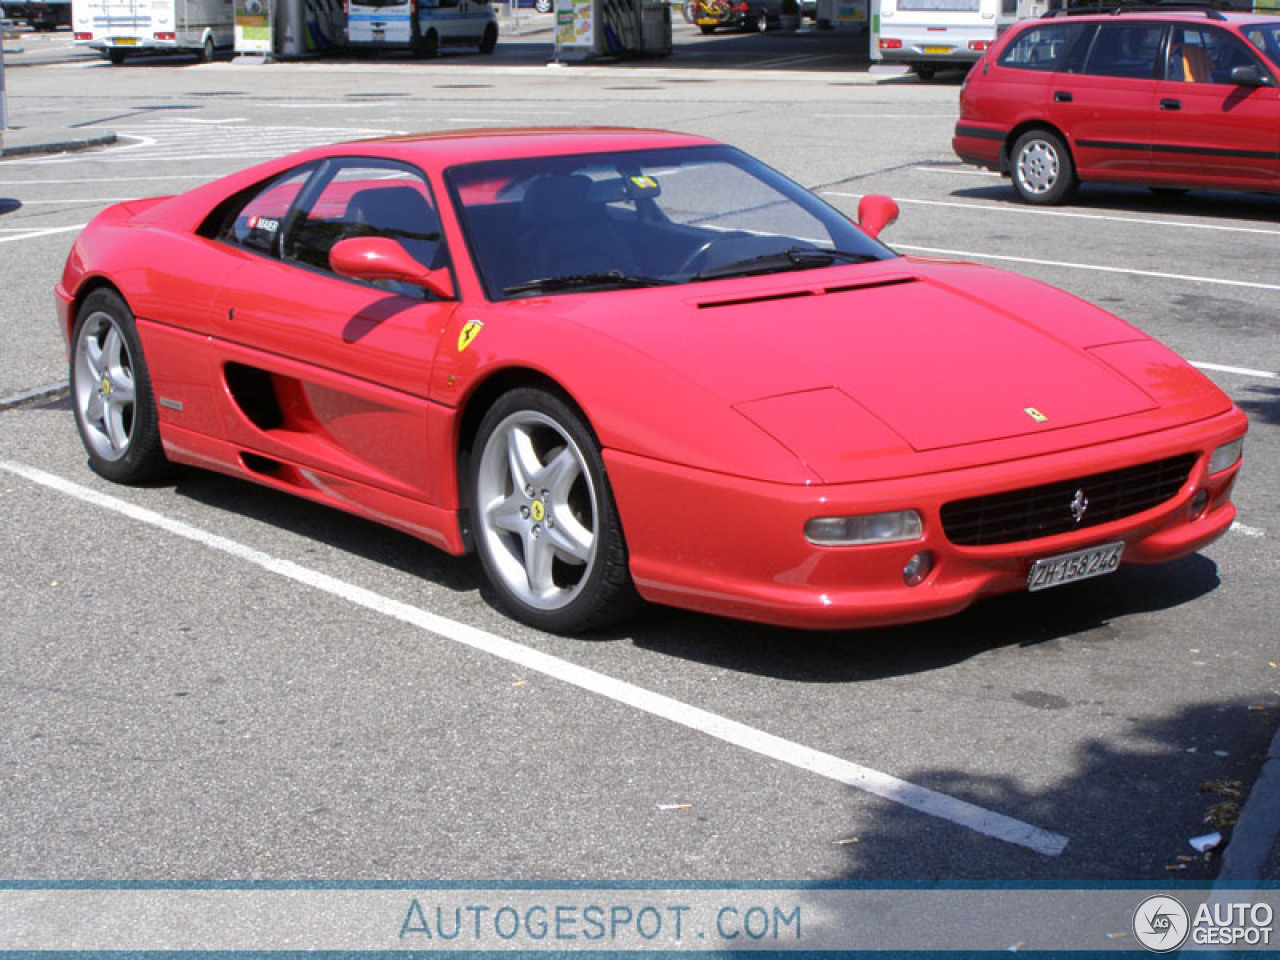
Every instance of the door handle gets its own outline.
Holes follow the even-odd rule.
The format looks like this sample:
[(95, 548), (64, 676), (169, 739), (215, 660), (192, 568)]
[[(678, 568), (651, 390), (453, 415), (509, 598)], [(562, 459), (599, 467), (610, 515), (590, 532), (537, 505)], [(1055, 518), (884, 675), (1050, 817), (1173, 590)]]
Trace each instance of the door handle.
[(1181, 104), (1179, 100), (1170, 98), (1160, 100), (1159, 109), (1164, 110), (1177, 111), (1181, 109)]
[(1073, 102), (1073, 94), (1068, 91), (1055, 91), (1054, 96), (1054, 102)]

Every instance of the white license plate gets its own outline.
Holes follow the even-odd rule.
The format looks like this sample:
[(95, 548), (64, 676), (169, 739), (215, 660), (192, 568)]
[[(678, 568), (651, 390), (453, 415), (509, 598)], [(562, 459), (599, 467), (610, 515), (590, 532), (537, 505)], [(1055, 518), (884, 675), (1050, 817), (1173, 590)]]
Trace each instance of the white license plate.
[(1124, 547), (1124, 543), (1112, 543), (1037, 560), (1033, 563), (1028, 574), (1028, 591), (1037, 591), (1114, 572), (1118, 568)]

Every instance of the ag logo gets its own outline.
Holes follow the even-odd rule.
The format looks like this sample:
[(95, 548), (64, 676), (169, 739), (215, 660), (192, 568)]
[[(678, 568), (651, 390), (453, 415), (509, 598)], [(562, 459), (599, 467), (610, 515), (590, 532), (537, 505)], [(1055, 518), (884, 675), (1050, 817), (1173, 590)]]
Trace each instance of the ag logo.
[(1185, 907), (1175, 898), (1165, 895), (1156, 895), (1147, 898), (1138, 907), (1134, 914), (1133, 929), (1135, 936), (1144, 947), (1153, 952), (1166, 953), (1178, 949), (1187, 938), (1190, 926), (1190, 917)]

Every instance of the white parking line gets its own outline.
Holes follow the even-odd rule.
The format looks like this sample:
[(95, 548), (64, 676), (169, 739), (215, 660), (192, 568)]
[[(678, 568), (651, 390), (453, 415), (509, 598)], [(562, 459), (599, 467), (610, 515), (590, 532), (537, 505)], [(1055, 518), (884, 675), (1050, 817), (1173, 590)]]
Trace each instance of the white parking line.
[(0, 459), (0, 469), (85, 503), (108, 510), (239, 559), (267, 571), (409, 625), (768, 758), (807, 771), (991, 837), (1052, 857), (1061, 853), (1069, 838), (779, 737), (710, 712), (374, 592), (78, 484), (26, 464)]
[(1200, 369), (1254, 378), (1280, 380), (1280, 373), (1255, 369), (1215, 364), (1213, 363), (1192, 361), (1192, 365)]
[(905, 250), (932, 255), (969, 260), (990, 260), (1069, 269), (1076, 269), (1196, 283), (1232, 286), (1280, 292), (1280, 284), (1275, 284), (1173, 273), (1072, 262), (1055, 261), (969, 251), (962, 251), (902, 244), (894, 244), (895, 249)]
[[(1263, 228), (1201, 223), (1185, 221), (1085, 213), (1072, 211), (1050, 210), (1025, 206), (984, 204), (896, 197), (893, 199), (900, 204), (936, 206), (995, 213), (1103, 221), (1188, 229), (1280, 236), (1280, 229)], [(826, 195), (859, 200), (864, 195), (835, 191), (823, 191)]]
[(0, 180), (0, 186), (42, 186), (50, 184), (105, 183), (136, 181), (147, 182), (169, 180), (209, 180), (209, 174), (187, 174), (144, 177), (132, 176), (110, 177), (74, 178), (57, 179), (47, 178), (20, 180)]
[(0, 243), (4, 243), (39, 238), (83, 229), (87, 224), (81, 223), (75, 225), (27, 231), (19, 234), (0, 237)]

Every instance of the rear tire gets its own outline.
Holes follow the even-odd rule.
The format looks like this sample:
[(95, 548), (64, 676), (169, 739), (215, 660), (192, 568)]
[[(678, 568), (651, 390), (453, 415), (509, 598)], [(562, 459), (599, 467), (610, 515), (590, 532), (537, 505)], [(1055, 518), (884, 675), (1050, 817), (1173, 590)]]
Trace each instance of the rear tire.
[(498, 39), (498, 29), (495, 23), (491, 23), (486, 26), (483, 36), (479, 45), (479, 52), (482, 54), (490, 54), (494, 52)]
[(1010, 159), (1010, 172), (1013, 185), (1023, 202), (1040, 205), (1055, 205), (1065, 202), (1074, 191), (1077, 185), (1072, 157), (1066, 145), (1058, 135), (1047, 130), (1038, 129), (1026, 132), (1015, 142)]
[(765, 11), (761, 11), (758, 15), (755, 22), (755, 28), (758, 33), (766, 33), (769, 28), (769, 21), (767, 13)]
[(423, 59), (434, 59), (438, 56), (439, 48), (439, 37), (435, 29), (429, 29), (426, 35), (417, 35), (414, 40), (413, 51), (416, 56)]
[(699, 27), (701, 33), (705, 35), (709, 35), (713, 34), (716, 28), (715, 25), (709, 24), (700, 24)]
[(114, 65), (119, 65), (124, 63), (126, 56), (124, 51), (115, 49), (108, 51), (109, 60)]
[(215, 45), (212, 36), (207, 36), (198, 54), (201, 63), (213, 63), (216, 52)]

